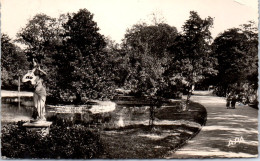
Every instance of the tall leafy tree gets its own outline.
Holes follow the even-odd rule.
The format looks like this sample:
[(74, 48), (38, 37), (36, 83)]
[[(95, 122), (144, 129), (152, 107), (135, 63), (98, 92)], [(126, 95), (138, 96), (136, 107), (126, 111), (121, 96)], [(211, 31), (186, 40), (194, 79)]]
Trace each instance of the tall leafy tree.
[(258, 66), (258, 40), (257, 29), (253, 23), (251, 23), (242, 25), (240, 28), (233, 28), (229, 29), (218, 35), (213, 44), (213, 51), (214, 55), (218, 60), (219, 64), (217, 68), (219, 72), (218, 76), (214, 79), (218, 82), (216, 84), (219, 88), (218, 95), (225, 95), (229, 87), (235, 84), (239, 86), (246, 83), (254, 84), (254, 88), (257, 89), (257, 85), (258, 79), (257, 80)]
[(65, 30), (64, 37), (65, 38), (63, 42), (65, 48), (59, 54), (56, 60), (58, 67), (58, 74), (63, 76), (58, 78), (59, 85), (61, 90), (69, 95), (76, 96), (75, 102), (78, 103), (82, 101), (82, 98), (94, 98), (109, 97), (113, 88), (113, 82), (111, 79), (111, 73), (110, 66), (108, 62), (109, 55), (104, 51), (106, 44), (104, 36), (99, 33), (99, 29), (96, 22), (93, 19), (93, 15), (89, 11), (85, 9), (81, 9), (76, 13), (68, 15), (68, 20), (63, 26)]
[(73, 101), (80, 103), (83, 97), (86, 98), (94, 98), (109, 97), (114, 84), (111, 76), (112, 72), (108, 52), (105, 51), (106, 42), (103, 36), (99, 32), (96, 22), (93, 21), (93, 15), (85, 9), (83, 9), (76, 13), (61, 15), (58, 19), (52, 18), (44, 14), (38, 14), (31, 19), (28, 23), (18, 34), (18, 41), (26, 45), (26, 52), (30, 61), (34, 58), (38, 59), (38, 63), (48, 72), (46, 82), (49, 94), (49, 98), (59, 99), (61, 101)]
[(21, 30), (17, 35), (18, 39), (16, 40), (21, 43), (25, 46), (24, 52), (25, 52), (27, 56), (31, 66), (33, 57), (41, 67), (41, 68), (47, 72), (46, 80), (44, 81), (48, 90), (48, 98), (52, 97), (56, 99), (59, 95), (58, 94), (57, 83), (58, 85), (57, 79), (58, 75), (57, 70), (57, 65), (54, 58), (60, 51), (63, 47), (63, 41), (64, 37), (61, 36), (64, 34), (64, 29), (61, 25), (66, 22), (68, 18), (66, 15), (62, 15), (57, 19), (48, 16), (44, 14), (36, 14), (33, 18), (29, 20), (25, 27), (21, 29)]
[(119, 44), (107, 37), (106, 40), (106, 44), (107, 44), (104, 50), (109, 56), (107, 59), (110, 67), (111, 67), (111, 79), (116, 83), (114, 84), (118, 87), (123, 87), (128, 74), (127, 67), (127, 62), (125, 59), (125, 53), (123, 49), (121, 48)]
[(26, 69), (28, 69), (28, 64), (26, 55), (24, 54), (20, 48), (13, 43), (12, 42), (10, 38), (6, 34), (2, 34), (1, 37), (1, 84), (2, 88), (9, 89), (17, 89), (18, 82), (18, 78), (22, 76), (22, 74), (24, 74)]
[[(177, 39), (169, 49), (169, 51), (171, 54), (171, 58), (172, 63), (168, 67), (165, 73), (168, 77), (168, 80), (173, 83), (180, 82), (180, 84), (186, 84), (187, 90), (191, 91), (192, 86), (201, 81), (209, 75), (215, 74), (218, 72), (214, 69), (214, 65), (216, 65), (216, 60), (210, 55), (211, 51), (210, 44), (212, 40), (210, 29), (213, 24), (213, 18), (209, 17), (205, 19), (200, 18), (197, 12), (191, 11), (190, 16), (183, 26), (183, 33), (178, 35)], [(186, 101), (189, 102), (189, 94)]]
[(21, 29), (21, 30), (17, 35), (18, 38), (17, 41), (25, 45), (26, 48), (25, 51), (29, 58), (30, 59), (34, 58), (38, 60), (39, 64), (42, 60), (43, 61), (49, 57), (55, 49), (55, 45), (61, 41), (59, 36), (61, 31), (60, 32), (61, 28), (58, 22), (55, 18), (52, 18), (44, 14), (37, 14), (30, 20), (29, 21), (25, 27)]
[(151, 55), (152, 56), (153, 56), (161, 58), (165, 56), (166, 52), (167, 49), (174, 40), (177, 34), (177, 30), (176, 28), (164, 23), (160, 23), (153, 25), (148, 25), (145, 23), (140, 23), (142, 24), (138, 24), (134, 25), (131, 29), (128, 29), (125, 35), (125, 43), (127, 46), (132, 48), (141, 52), (143, 52), (148, 49)]
[(163, 81), (162, 74), (164, 72), (164, 68), (167, 63), (168, 57), (167, 49), (174, 40), (177, 34), (177, 30), (176, 28), (163, 23), (160, 23), (152, 25), (148, 25), (144, 23), (135, 25), (130, 29), (129, 29), (125, 35), (123, 46), (123, 49), (125, 53), (125, 59), (126, 61), (128, 74), (125, 82), (127, 86), (137, 93), (144, 95), (158, 95), (157, 91), (160, 89), (160, 85)]

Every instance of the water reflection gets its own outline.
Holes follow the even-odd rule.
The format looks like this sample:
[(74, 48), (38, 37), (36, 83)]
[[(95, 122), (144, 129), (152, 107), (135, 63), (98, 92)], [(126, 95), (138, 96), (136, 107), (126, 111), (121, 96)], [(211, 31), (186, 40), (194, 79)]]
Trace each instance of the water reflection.
[(19, 103), (12, 103), (6, 104), (8, 103), (2, 103), (1, 106), (1, 121), (4, 122), (15, 122), (23, 120), (26, 121), (30, 120), (32, 115), (33, 111), (32, 107), (28, 106), (21, 106), (19, 109), (18, 104)]
[(117, 124), (119, 127), (124, 127), (124, 123), (123, 116), (121, 115)]
[[(75, 107), (77, 106), (57, 107), (59, 108), (47, 107), (46, 110), (46, 116), (47, 120), (51, 121), (55, 121), (59, 120), (64, 122), (68, 122), (71, 124), (77, 124), (82, 123), (91, 126), (100, 126), (103, 128), (115, 128), (122, 127), (130, 125), (143, 124), (148, 125), (150, 116), (150, 106), (133, 106), (116, 105), (115, 109), (109, 112), (106, 112), (107, 109), (102, 112), (97, 113), (96, 111), (92, 112), (93, 110), (92, 105), (85, 106), (81, 106)], [(22, 106), (18, 109), (18, 104), (2, 103), (2, 115), (1, 119), (2, 123), (11, 122), (15, 122), (23, 120), (26, 121), (30, 120), (33, 112), (33, 106)], [(97, 108), (97, 105), (93, 106)]]

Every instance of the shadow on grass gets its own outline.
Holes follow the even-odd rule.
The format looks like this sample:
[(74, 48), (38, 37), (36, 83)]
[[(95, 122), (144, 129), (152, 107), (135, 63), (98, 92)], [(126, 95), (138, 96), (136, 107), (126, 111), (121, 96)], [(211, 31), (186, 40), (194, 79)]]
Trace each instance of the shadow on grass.
[(196, 135), (200, 130), (201, 126), (205, 124), (207, 115), (206, 109), (201, 105), (197, 103), (192, 102), (189, 107), (189, 111), (182, 112), (178, 112), (178, 108), (173, 106), (173, 107), (168, 106), (160, 108), (156, 110), (155, 117), (156, 117), (154, 126), (145, 125), (141, 124), (129, 125), (124, 127), (118, 128), (106, 128), (102, 131), (101, 136), (101, 140), (103, 144), (104, 152), (99, 158), (108, 159), (140, 159), (163, 158), (167, 153), (167, 152), (176, 150), (182, 146), (190, 139)]

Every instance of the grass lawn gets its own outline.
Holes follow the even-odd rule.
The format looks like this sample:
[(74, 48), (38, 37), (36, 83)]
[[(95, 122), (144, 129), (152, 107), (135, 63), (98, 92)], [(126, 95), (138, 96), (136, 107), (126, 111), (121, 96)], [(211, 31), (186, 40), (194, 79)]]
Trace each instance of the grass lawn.
[(124, 127), (118, 128), (110, 128), (104, 129), (101, 133), (101, 140), (104, 149), (104, 153), (98, 158), (111, 159), (140, 159), (159, 158), (163, 158), (168, 152), (176, 150), (182, 146), (188, 140), (195, 136), (200, 130), (202, 125), (205, 124), (206, 120), (207, 113), (205, 109), (202, 105), (195, 103), (191, 103), (189, 106), (189, 111), (182, 112), (178, 112), (177, 108), (173, 106), (168, 106), (162, 107), (156, 110), (154, 126), (150, 127), (149, 125), (139, 124), (129, 125)]

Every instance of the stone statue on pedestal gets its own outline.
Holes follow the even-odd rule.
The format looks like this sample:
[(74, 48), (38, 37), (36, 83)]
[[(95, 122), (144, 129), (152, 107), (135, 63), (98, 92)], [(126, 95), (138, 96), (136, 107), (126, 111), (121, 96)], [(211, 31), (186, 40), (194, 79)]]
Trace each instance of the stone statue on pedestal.
[[(34, 67), (33, 69), (28, 71), (27, 74), (24, 75), (22, 79), (22, 82), (26, 82), (30, 81), (33, 86), (34, 86), (35, 90), (33, 95), (33, 99), (35, 110), (33, 117), (34, 121), (46, 121), (45, 114), (45, 109), (46, 93), (46, 89), (44, 85), (43, 86), (43, 81), (42, 77), (43, 75), (47, 75), (44, 71), (40, 69), (40, 65), (39, 67), (36, 62), (33, 59)], [(36, 116), (35, 114), (36, 111)]]

